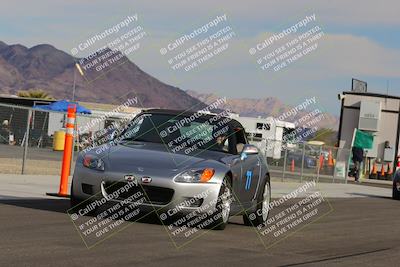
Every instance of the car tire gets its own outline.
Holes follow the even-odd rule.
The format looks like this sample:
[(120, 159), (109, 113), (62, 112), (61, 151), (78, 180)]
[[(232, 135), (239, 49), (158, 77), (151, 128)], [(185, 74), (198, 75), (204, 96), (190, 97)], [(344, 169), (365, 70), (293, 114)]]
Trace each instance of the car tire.
[(211, 227), (214, 230), (223, 230), (225, 229), (227, 224), (228, 224), (231, 207), (231, 203), (233, 198), (233, 194), (229, 177), (225, 177), (221, 185), (220, 191), (218, 196), (218, 200), (216, 206), (217, 212), (214, 214), (219, 214), (219, 215), (218, 219), (214, 221)]
[(394, 200), (400, 200), (400, 192), (398, 191), (397, 190), (395, 186), (393, 186), (392, 197)]
[[(245, 214), (243, 216), (243, 220), (245, 225), (248, 226), (254, 226), (256, 227), (261, 224), (265, 224), (268, 218), (269, 214), (269, 210), (268, 206), (270, 205), (271, 201), (271, 189), (269, 176), (268, 175), (263, 186), (263, 190), (257, 199), (257, 207), (255, 211), (249, 214)], [(253, 214), (253, 219), (251, 219), (247, 216), (251, 216), (250, 214)], [(256, 211), (261, 210), (261, 214)], [(266, 208), (263, 207), (268, 207)]]
[(73, 186), (73, 182), (72, 180), (70, 191), (70, 207), (73, 208), (81, 203), (83, 200), (78, 198), (74, 195)]

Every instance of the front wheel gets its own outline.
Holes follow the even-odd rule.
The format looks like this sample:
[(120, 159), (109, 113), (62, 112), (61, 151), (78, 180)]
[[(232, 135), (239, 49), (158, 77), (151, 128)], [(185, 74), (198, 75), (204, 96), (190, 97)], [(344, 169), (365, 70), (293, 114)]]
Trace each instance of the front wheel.
[(400, 200), (400, 193), (394, 185), (393, 187), (392, 198), (395, 200)]
[(219, 194), (216, 206), (217, 211), (216, 214), (217, 219), (214, 220), (212, 227), (212, 229), (219, 230), (224, 230), (228, 222), (230, 214), (231, 207), (231, 203), (233, 199), (233, 195), (231, 187), (229, 182), (228, 177), (225, 177), (222, 183)]
[(248, 226), (253, 226), (257, 227), (258, 225), (266, 223), (267, 220), (269, 215), (271, 198), (271, 190), (270, 183), (269, 179), (267, 179), (263, 188), (262, 195), (261, 193), (259, 197), (257, 200), (257, 207), (256, 211), (248, 215), (246, 214), (243, 215), (243, 220), (245, 225)]
[(72, 180), (70, 191), (70, 208), (73, 208), (80, 204), (83, 200), (76, 197), (74, 193), (73, 186), (73, 182)]

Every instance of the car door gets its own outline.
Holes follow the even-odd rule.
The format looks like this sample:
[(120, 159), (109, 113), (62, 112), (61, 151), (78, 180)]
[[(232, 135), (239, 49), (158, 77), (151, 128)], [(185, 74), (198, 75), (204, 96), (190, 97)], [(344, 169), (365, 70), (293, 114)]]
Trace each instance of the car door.
[(243, 127), (236, 127), (235, 132), (235, 139), (237, 148), (237, 152), (240, 157), (241, 166), (242, 172), (241, 187), (240, 185), (241, 196), (243, 196), (243, 202), (251, 202), (255, 197), (259, 183), (260, 177), (260, 166), (261, 162), (258, 154), (246, 155), (242, 154), (242, 150), (244, 145), (248, 144), (247, 138), (246, 138)]
[(242, 180), (241, 191), (247, 202), (249, 202), (255, 199), (260, 177), (260, 167), (261, 161), (260, 163), (259, 155), (242, 155), (241, 166), (242, 164)]
[(242, 164), (239, 155), (230, 155), (228, 156), (227, 156), (222, 159), (221, 160), (230, 167), (230, 171), (232, 172), (232, 189), (234, 193), (234, 195), (239, 197), (240, 198), (242, 183)]

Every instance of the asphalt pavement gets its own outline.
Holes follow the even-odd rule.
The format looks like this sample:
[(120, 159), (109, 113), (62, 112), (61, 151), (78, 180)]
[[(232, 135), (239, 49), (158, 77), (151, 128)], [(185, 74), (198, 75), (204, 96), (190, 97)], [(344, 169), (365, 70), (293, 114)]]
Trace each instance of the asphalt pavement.
[[(347, 266), (398, 266), (398, 255), (400, 255), (400, 230), (398, 226), (400, 219), (400, 201), (395, 201), (390, 198), (390, 189), (358, 185), (337, 185), (321, 184), (320, 188), (332, 208), (317, 220), (304, 226), (267, 247), (253, 227), (245, 227), (241, 217), (232, 217), (230, 223), (224, 231), (204, 230), (204, 234), (178, 249), (164, 227), (152, 219), (129, 223), (128, 227), (90, 249), (86, 247), (66, 212), (69, 207), (69, 200), (46, 197), (43, 190), (51, 190), (57, 183), (56, 177), (35, 177), (7, 176), (1, 176), (0, 184), (0, 266), (187, 266)], [(300, 185), (274, 182), (273, 187), (275, 199), (296, 188)], [(30, 179), (30, 186), (25, 183)], [(7, 190), (4, 185), (9, 185)]]

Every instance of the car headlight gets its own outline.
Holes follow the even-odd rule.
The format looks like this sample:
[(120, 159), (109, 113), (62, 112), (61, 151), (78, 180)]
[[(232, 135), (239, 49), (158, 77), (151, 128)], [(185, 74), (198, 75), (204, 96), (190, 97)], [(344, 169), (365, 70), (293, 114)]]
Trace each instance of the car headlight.
[(104, 171), (104, 161), (100, 158), (94, 157), (96, 156), (89, 155), (85, 155), (83, 159), (83, 165), (88, 168), (97, 170), (102, 171)]
[(213, 176), (215, 172), (215, 170), (211, 168), (206, 168), (204, 169), (187, 170), (179, 174), (174, 178), (175, 182), (188, 183), (204, 183), (210, 180)]

